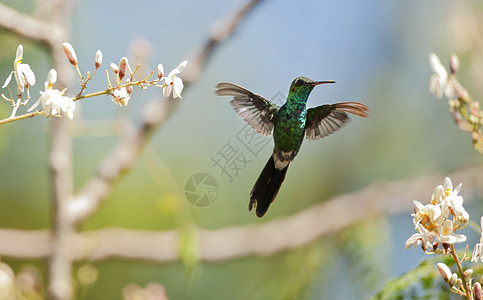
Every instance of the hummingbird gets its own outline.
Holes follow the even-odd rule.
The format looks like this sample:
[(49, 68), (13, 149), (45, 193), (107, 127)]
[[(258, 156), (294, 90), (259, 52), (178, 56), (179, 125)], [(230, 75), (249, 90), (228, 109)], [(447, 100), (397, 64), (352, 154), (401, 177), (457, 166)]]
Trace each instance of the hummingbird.
[(215, 93), (220, 96), (234, 96), (230, 103), (237, 114), (257, 132), (264, 135), (269, 135), (273, 132), (274, 147), (273, 152), (254, 185), (250, 193), (249, 212), (256, 206), (256, 214), (259, 218), (263, 217), (278, 193), (289, 166), (298, 153), (304, 139), (317, 140), (326, 136), (342, 127), (350, 120), (347, 112), (362, 117), (367, 117), (368, 107), (362, 103), (354, 102), (343, 102), (332, 104), (326, 104), (312, 108), (306, 108), (307, 99), (316, 85), (336, 83), (332, 80), (324, 81), (314, 81), (306, 77), (301, 76), (294, 79), (291, 84), (286, 102), (280, 107), (263, 97), (235, 84), (224, 82), (217, 84)]

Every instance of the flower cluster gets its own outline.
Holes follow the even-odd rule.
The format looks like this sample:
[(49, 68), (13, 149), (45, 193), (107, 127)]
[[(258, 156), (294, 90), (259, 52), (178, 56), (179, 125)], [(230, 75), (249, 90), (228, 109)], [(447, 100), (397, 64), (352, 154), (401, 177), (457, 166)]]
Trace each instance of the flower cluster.
[[(75, 68), (79, 77), (81, 89), (79, 93), (73, 97), (69, 97), (65, 95), (66, 89), (61, 91), (54, 88), (57, 78), (57, 73), (55, 69), (51, 69), (48, 73), (44, 91), (40, 91), (40, 96), (36, 102), (27, 110), (30, 113), (19, 116), (15, 116), (18, 108), (23, 105), (27, 105), (30, 98), (30, 87), (35, 84), (35, 75), (29, 65), (22, 63), (23, 57), (23, 46), (19, 45), (14, 63), (14, 69), (7, 78), (2, 88), (8, 88), (10, 92), (10, 98), (2, 94), (3, 98), (11, 103), (14, 108), (10, 117), (0, 121), (1, 124), (42, 114), (48, 117), (52, 116), (65, 117), (73, 120), (75, 109), (75, 101), (85, 98), (96, 96), (104, 94), (110, 95), (113, 102), (119, 105), (124, 106), (128, 105), (134, 86), (139, 86), (142, 90), (150, 86), (155, 86), (163, 89), (163, 93), (164, 97), (180, 98), (184, 85), (182, 79), (178, 76), (187, 65), (187, 60), (183, 61), (164, 78), (163, 73), (164, 69), (162, 64), (158, 65), (156, 71), (151, 71), (150, 75), (143, 79), (139, 80), (135, 80), (135, 75), (141, 64), (138, 64), (134, 70), (130, 66), (127, 58), (123, 56), (118, 65), (111, 63), (110, 65), (112, 72), (116, 75), (115, 84), (112, 84), (107, 70), (106, 71), (108, 86), (107, 90), (89, 94), (83, 94), (88, 82), (91, 80), (102, 64), (103, 54), (99, 49), (95, 54), (94, 61), (95, 70), (91, 73), (90, 71), (84, 76), (80, 70), (79, 63), (74, 47), (69, 43), (66, 42), (61, 45), (68, 60)], [(9, 86), (13, 76), (16, 82), (17, 87), (16, 100)], [(25, 101), (22, 94), (26, 90), (27, 96)], [(158, 76), (154, 79), (149, 79), (154, 73)], [(42, 105), (42, 109), (33, 111), (40, 105)]]
[[(463, 206), (463, 197), (458, 194), (462, 185), (460, 184), (454, 189), (450, 179), (446, 176), (443, 185), (438, 185), (434, 190), (431, 197), (431, 203), (424, 205), (418, 201), (414, 201), (415, 207), (413, 217), (413, 221), (415, 228), (418, 232), (414, 234), (406, 241), (405, 245), (406, 249), (421, 244), (422, 249), (427, 253), (432, 253), (437, 252), (446, 253), (449, 245), (466, 241), (466, 236), (454, 232), (465, 227), (469, 220), (469, 215), (465, 210)], [(441, 244), (442, 249), (438, 248)]]
[[(116, 85), (111, 87), (109, 76), (108, 79), (110, 89), (112, 89), (111, 96), (112, 101), (117, 104), (122, 106), (126, 106), (130, 100), (130, 96), (133, 90), (132, 87), (134, 79), (134, 75), (139, 66), (133, 71), (130, 66), (127, 58), (123, 56), (118, 65), (114, 63), (110, 64), (111, 71), (116, 75)], [(183, 61), (165, 77), (163, 76), (164, 68), (162, 64), (158, 64), (156, 72), (157, 74), (157, 79), (150, 81), (143, 80), (138, 82), (141, 88), (145, 88), (150, 85), (153, 85), (162, 88), (164, 97), (182, 98), (181, 95), (184, 85), (182, 79), (176, 75), (180, 74), (182, 70), (187, 66), (188, 60)], [(128, 71), (129, 76), (126, 77)], [(160, 83), (164, 80), (164, 84)], [(124, 82), (121, 81), (125, 78)]]
[[(444, 280), (449, 286), (452, 292), (465, 296), (468, 299), (482, 299), (482, 291), (480, 282), (473, 283), (473, 269), (469, 268), (465, 270), (463, 269), (462, 262), (470, 259), (465, 254), (460, 258), (455, 250), (454, 244), (466, 241), (466, 236), (454, 232), (465, 227), (469, 221), (469, 215), (463, 207), (463, 197), (459, 194), (462, 184), (460, 184), (453, 189), (453, 185), (450, 179), (446, 177), (443, 184), (436, 187), (431, 196), (431, 200), (429, 204), (424, 205), (417, 201), (414, 201), (415, 207), (415, 211), (412, 215), (415, 228), (418, 232), (412, 235), (405, 243), (405, 248), (408, 249), (412, 246), (420, 245), (424, 252), (428, 254), (438, 253), (439, 254), (450, 254), (454, 259), (459, 272), (457, 273), (452, 272), (447, 264), (439, 263), (436, 265), (440, 273)], [(474, 248), (471, 260), (472, 262), (483, 261), (483, 233), (481, 234), (480, 241)], [(481, 221), (482, 233), (483, 231), (483, 216)]]
[(429, 90), (440, 99), (444, 95), (448, 100), (449, 108), (454, 120), (459, 128), (464, 131), (471, 132), (474, 148), (483, 153), (483, 112), (481, 111), (479, 102), (473, 100), (466, 89), (461, 85), (457, 79), (457, 74), (460, 64), (457, 55), (451, 55), (449, 67), (450, 72), (448, 73), (436, 54), (431, 53), (429, 57), (430, 66), (433, 72), (434, 72), (430, 79)]

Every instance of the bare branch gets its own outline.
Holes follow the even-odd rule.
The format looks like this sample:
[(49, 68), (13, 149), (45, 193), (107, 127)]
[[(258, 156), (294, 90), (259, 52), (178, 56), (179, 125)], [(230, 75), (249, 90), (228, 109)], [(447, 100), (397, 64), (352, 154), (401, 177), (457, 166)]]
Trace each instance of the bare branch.
[[(207, 261), (218, 261), (253, 255), (268, 255), (300, 247), (320, 238), (337, 232), (358, 222), (379, 216), (411, 211), (413, 208), (412, 199), (424, 200), (430, 197), (433, 187), (442, 182), (444, 175), (436, 174), (398, 182), (372, 185), (360, 191), (338, 196), (328, 201), (315, 205), (289, 217), (278, 219), (259, 225), (247, 225), (211, 230), (198, 229), (199, 254), (201, 259)], [(100, 260), (113, 257), (161, 262), (175, 261), (179, 259), (179, 237), (178, 231), (152, 232), (113, 228), (80, 233), (71, 240), (71, 252), (74, 259)], [(19, 258), (40, 258), (48, 256), (52, 248), (48, 231), (24, 231), (8, 229), (0, 229), (0, 256)], [(480, 166), (463, 169), (449, 175), (455, 183), (463, 182), (462, 195), (483, 195), (483, 168)], [(465, 201), (468, 202), (477, 197), (467, 197)]]
[(0, 27), (7, 29), (18, 35), (22, 36), (30, 40), (43, 42), (49, 44), (64, 37), (64, 31), (61, 26), (54, 23), (48, 23), (26, 14), (21, 13), (9, 7), (4, 4), (0, 3)]

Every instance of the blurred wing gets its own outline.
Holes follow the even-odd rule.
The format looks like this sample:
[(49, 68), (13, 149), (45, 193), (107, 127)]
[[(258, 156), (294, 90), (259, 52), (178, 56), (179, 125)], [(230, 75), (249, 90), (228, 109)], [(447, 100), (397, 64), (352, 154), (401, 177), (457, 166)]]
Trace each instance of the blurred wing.
[(316, 140), (325, 137), (345, 125), (350, 119), (347, 113), (351, 113), (363, 117), (367, 117), (368, 108), (363, 104), (356, 102), (344, 102), (330, 105), (324, 105), (313, 108), (309, 108), (307, 111), (307, 116), (305, 130), (305, 137), (309, 140)]
[(240, 115), (240, 117), (259, 133), (266, 135), (271, 134), (274, 126), (273, 119), (279, 107), (261, 96), (253, 93), (240, 86), (230, 83), (218, 83), (216, 87), (218, 89), (214, 92), (220, 96), (234, 96), (231, 104), (236, 112)]

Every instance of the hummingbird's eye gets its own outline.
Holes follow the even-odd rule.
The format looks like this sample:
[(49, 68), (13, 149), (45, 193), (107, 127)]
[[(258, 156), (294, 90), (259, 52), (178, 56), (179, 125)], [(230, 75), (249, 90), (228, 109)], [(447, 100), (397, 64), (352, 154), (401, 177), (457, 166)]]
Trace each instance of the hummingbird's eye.
[(297, 87), (302, 85), (303, 83), (304, 82), (300, 79), (297, 79), (294, 84), (296, 87), (297, 85)]

